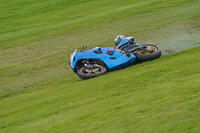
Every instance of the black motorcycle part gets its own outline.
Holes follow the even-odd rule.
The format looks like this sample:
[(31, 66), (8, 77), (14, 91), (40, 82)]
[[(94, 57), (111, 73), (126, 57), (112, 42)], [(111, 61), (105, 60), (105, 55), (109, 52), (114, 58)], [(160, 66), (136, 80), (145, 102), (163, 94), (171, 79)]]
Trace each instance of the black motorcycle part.
[(141, 49), (141, 50), (146, 48), (146, 46), (144, 45), (135, 45), (128, 47), (127, 50), (128, 53), (132, 53), (137, 50), (140, 49)]
[(83, 46), (80, 52), (86, 51), (84, 50), (88, 47), (86, 46), (83, 45)]
[(152, 53), (145, 54), (135, 53), (134, 54), (136, 57), (137, 62), (143, 62), (153, 60), (159, 58), (161, 56), (161, 52), (159, 48), (154, 45), (150, 44), (142, 44), (142, 45), (147, 47), (148, 46), (152, 46), (157, 49), (156, 50), (156, 51)]
[(114, 51), (112, 50), (108, 50), (107, 53), (109, 55), (113, 55), (114, 53)]
[(134, 38), (132, 38), (129, 40), (129, 44), (132, 45), (134, 44)]
[(97, 54), (101, 54), (102, 53), (101, 48), (98, 48), (98, 51), (92, 51)]
[(84, 79), (88, 79), (92, 78), (105, 74), (107, 71), (106, 67), (102, 66), (100, 67), (103, 67), (103, 70), (98, 73), (91, 74), (87, 74), (83, 73), (80, 71), (82, 68), (82, 67), (79, 68), (77, 72), (77, 74), (80, 78)]

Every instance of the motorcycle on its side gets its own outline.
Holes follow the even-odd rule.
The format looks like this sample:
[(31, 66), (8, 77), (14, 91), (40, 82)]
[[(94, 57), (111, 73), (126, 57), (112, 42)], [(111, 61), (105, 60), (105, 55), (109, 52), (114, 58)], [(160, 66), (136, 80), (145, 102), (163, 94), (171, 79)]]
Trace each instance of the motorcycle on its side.
[(153, 60), (158, 58), (161, 56), (161, 52), (159, 48), (157, 46), (150, 44), (137, 44), (133, 41), (131, 40), (134, 40), (133, 37), (127, 37), (122, 40), (118, 46), (114, 48), (112, 47), (108, 47), (104, 48), (96, 47), (92, 49), (88, 50), (85, 50), (87, 46), (83, 46), (82, 50), (79, 52), (77, 52), (77, 48), (71, 55), (71, 60), (70, 65), (72, 69), (80, 78), (85, 79), (93, 78), (106, 73), (112, 71), (118, 70), (137, 63), (139, 62), (143, 62)]

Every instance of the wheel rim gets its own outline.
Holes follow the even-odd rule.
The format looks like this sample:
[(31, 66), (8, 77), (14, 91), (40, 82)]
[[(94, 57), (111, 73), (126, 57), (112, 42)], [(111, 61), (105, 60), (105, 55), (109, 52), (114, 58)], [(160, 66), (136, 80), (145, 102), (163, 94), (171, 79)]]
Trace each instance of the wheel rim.
[(147, 46), (147, 50), (139, 50), (135, 51), (136, 53), (143, 54), (148, 54), (153, 53), (157, 51), (157, 48), (154, 46)]
[(102, 72), (104, 68), (102, 66), (95, 64), (94, 64), (92, 69), (87, 69), (85, 66), (80, 69), (80, 72), (84, 74), (91, 75), (92, 74), (96, 74)]

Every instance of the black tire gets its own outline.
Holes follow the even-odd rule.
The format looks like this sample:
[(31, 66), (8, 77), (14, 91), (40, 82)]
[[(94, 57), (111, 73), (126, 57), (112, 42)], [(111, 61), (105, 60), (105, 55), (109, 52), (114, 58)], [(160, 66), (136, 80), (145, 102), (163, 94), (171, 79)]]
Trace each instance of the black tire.
[(153, 60), (159, 58), (161, 56), (161, 52), (159, 48), (157, 46), (150, 44), (141, 44), (144, 45), (149, 46), (154, 49), (152, 52), (148, 53), (134, 53), (134, 54), (136, 57), (137, 62), (143, 62)]
[(102, 70), (97, 73), (93, 73), (89, 74), (83, 72), (82, 69), (86, 68), (84, 66), (79, 68), (77, 71), (77, 74), (80, 78), (85, 79), (93, 78), (104, 74), (108, 72), (107, 71), (106, 67), (98, 65), (98, 66), (102, 67)]

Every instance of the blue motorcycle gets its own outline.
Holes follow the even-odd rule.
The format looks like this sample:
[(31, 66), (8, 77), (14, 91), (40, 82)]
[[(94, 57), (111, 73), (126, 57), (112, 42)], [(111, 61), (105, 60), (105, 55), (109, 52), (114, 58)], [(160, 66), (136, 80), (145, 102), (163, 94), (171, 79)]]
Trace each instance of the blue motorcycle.
[(148, 61), (156, 59), (160, 57), (161, 56), (161, 52), (157, 46), (150, 44), (136, 44), (133, 37), (126, 37), (128, 38), (123, 38), (123, 39), (115, 48), (111, 47), (102, 48), (98, 47), (89, 50), (85, 50), (87, 46), (83, 46), (82, 50), (78, 53), (77, 52), (77, 48), (71, 55), (71, 60), (70, 64), (72, 69), (79, 77), (83, 79), (87, 79), (95, 77), (106, 73), (112, 71), (118, 70), (137, 63), (140, 62)]

